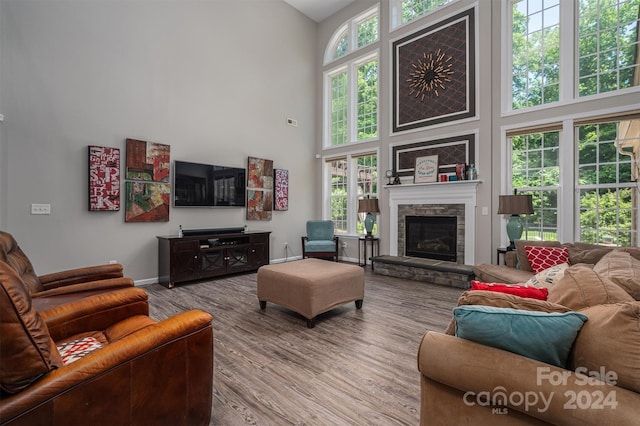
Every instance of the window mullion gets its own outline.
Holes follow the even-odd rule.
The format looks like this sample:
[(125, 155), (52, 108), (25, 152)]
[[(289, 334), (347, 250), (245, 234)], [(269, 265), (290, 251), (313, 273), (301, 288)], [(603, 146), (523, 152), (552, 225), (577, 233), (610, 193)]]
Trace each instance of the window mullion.
[(358, 202), (357, 179), (358, 175), (357, 170), (357, 157), (348, 154), (349, 173), (348, 178), (348, 206), (347, 210), (348, 220), (347, 219), (348, 227), (348, 233), (353, 235), (356, 234), (357, 226), (357, 206)]
[(572, 120), (563, 120), (563, 130), (559, 132), (560, 143), (559, 144), (559, 157), (560, 163), (558, 197), (558, 241), (575, 241), (575, 237), (580, 234), (577, 232), (579, 225), (579, 194), (576, 187), (576, 177), (574, 172), (577, 168), (576, 145), (574, 137), (574, 130)]
[(577, 2), (569, 1), (559, 1), (560, 13), (560, 65), (559, 81), (560, 89), (559, 101), (567, 101), (573, 99), (577, 94), (578, 70), (578, 56), (576, 47), (578, 38), (577, 9)]

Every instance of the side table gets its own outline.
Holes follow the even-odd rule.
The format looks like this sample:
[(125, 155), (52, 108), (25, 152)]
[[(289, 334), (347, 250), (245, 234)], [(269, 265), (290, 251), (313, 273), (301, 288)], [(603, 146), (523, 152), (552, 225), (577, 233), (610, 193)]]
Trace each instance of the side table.
[(506, 261), (505, 256), (508, 251), (510, 251), (509, 249), (500, 247), (501, 248), (497, 248), (497, 259), (496, 257), (497, 263), (495, 264), (500, 265), (500, 257), (502, 254), (504, 262), (506, 265)]
[[(379, 255), (379, 238), (371, 236), (365, 236), (359, 237), (358, 250), (358, 256), (359, 266), (366, 267), (367, 263), (367, 244), (369, 243), (371, 246), (371, 256)], [(361, 256), (361, 247), (363, 247), (364, 255), (364, 260), (362, 263), (360, 262)], [(372, 264), (372, 270), (373, 268), (373, 262)], [(373, 250), (375, 246), (375, 251)]]

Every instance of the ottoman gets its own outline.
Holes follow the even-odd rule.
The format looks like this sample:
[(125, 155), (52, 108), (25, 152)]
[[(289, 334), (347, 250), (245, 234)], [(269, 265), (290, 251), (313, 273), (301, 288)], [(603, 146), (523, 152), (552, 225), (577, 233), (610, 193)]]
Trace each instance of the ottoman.
[(313, 328), (315, 324), (315, 317), (320, 314), (343, 304), (354, 301), (357, 309), (361, 309), (364, 295), (364, 272), (362, 267), (313, 258), (284, 263), (263, 266), (259, 268), (257, 275), (257, 295), (261, 309), (265, 309), (267, 301), (280, 305), (298, 313), (305, 317), (309, 328)]

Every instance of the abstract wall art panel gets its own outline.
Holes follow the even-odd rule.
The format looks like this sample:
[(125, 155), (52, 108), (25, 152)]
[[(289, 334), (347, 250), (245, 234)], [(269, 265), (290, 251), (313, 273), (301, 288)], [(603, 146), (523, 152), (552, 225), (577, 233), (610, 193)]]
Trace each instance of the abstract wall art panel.
[(170, 170), (170, 146), (146, 141), (131, 139), (126, 139), (126, 180), (136, 180), (160, 182), (169, 182)]
[(476, 117), (475, 9), (471, 8), (392, 42), (393, 84), (393, 132), (397, 133), (452, 121)]
[(274, 179), (273, 174), (273, 160), (269, 160), (252, 157), (248, 157), (248, 164), (247, 191), (247, 214), (246, 218), (249, 220), (258, 220), (267, 221), (272, 219), (273, 203), (273, 183)]
[(116, 148), (96, 146), (88, 146), (89, 182), (89, 211), (120, 211), (120, 149)]
[(126, 197), (125, 222), (169, 222), (170, 191), (170, 185), (167, 183), (155, 183), (140, 181), (130, 181), (126, 183)]
[(275, 211), (288, 211), (288, 201), (289, 179), (289, 175), (288, 170), (282, 169), (275, 169)]

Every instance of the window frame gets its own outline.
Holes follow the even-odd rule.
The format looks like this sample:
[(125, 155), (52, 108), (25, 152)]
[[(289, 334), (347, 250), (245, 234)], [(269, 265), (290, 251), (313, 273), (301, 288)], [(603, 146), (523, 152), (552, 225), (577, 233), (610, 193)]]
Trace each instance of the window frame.
[[(381, 31), (379, 7), (379, 3), (376, 3), (375, 5), (339, 26), (330, 39), (325, 50), (323, 65), (324, 67), (347, 56), (374, 44), (380, 42), (381, 36)], [(374, 17), (378, 17), (377, 39), (365, 45), (358, 47), (358, 31), (361, 24)], [(346, 52), (338, 57), (334, 57), (334, 53), (340, 41), (343, 37), (346, 31), (348, 39), (348, 46)]]
[(402, 6), (403, 0), (389, 0), (389, 31), (390, 33), (424, 18), (442, 10), (458, 2), (460, 0), (451, 0), (447, 3), (436, 8), (421, 15), (417, 16), (413, 19), (404, 23), (402, 21)]
[[(323, 124), (322, 141), (323, 149), (328, 149), (361, 143), (375, 141), (380, 139), (380, 60), (379, 47), (370, 52), (352, 59), (340, 65), (325, 71), (323, 79)], [(376, 116), (377, 120), (376, 129), (377, 134), (375, 137), (359, 140), (358, 137), (358, 67), (374, 60), (377, 61), (377, 86)], [(336, 145), (332, 145), (332, 94), (331, 79), (346, 70), (347, 74), (347, 138), (344, 144)]]
[[(521, 0), (501, 0), (501, 56), (502, 60), (501, 75), (501, 117), (505, 117), (585, 102), (619, 96), (631, 93), (640, 93), (640, 85), (590, 95), (580, 96), (578, 83), (579, 75), (578, 39), (577, 26), (578, 0), (569, 1), (559, 0), (560, 12), (560, 40), (559, 101), (517, 109), (513, 109), (512, 100), (512, 70), (513, 64), (512, 45), (512, 34), (510, 30), (513, 24), (512, 13), (513, 4)], [(571, 51), (571, 56), (565, 53)]]
[(337, 160), (346, 159), (347, 163), (347, 231), (341, 231), (336, 230), (336, 234), (342, 236), (358, 236), (357, 228), (358, 222), (358, 200), (360, 197), (357, 190), (358, 185), (357, 176), (353, 171), (355, 169), (357, 158), (369, 155), (375, 156), (377, 164), (377, 177), (374, 182), (378, 191), (374, 197), (379, 199), (380, 193), (380, 148), (374, 148), (354, 150), (337, 154), (323, 156), (322, 161), (323, 200), (322, 215), (323, 219), (328, 220), (332, 220), (331, 211), (331, 170), (330, 163)]
[[(516, 134), (528, 134), (535, 133), (538, 128), (540, 133), (546, 129), (559, 126), (559, 181), (557, 211), (557, 240), (562, 241), (580, 241), (581, 232), (580, 227), (580, 190), (585, 186), (579, 184), (577, 172), (578, 168), (578, 127), (583, 124), (598, 120), (602, 117), (610, 116), (609, 122), (619, 121), (628, 114), (640, 114), (640, 110), (629, 107), (620, 107), (602, 111), (596, 111), (568, 116), (561, 121), (552, 119), (502, 126), (500, 131), (502, 148), (501, 161), (505, 171), (502, 175), (502, 180), (500, 184), (502, 194), (508, 194), (513, 193), (512, 180), (512, 148), (511, 137)], [(506, 232), (506, 224), (509, 218), (505, 215), (500, 222), (500, 242), (509, 241)], [(635, 217), (636, 223), (640, 223), (640, 204)], [(635, 188), (640, 198), (640, 183), (636, 182)], [(639, 244), (640, 244), (640, 226), (636, 231)], [(594, 186), (601, 188), (608, 186), (608, 184), (600, 184)], [(635, 166), (640, 168), (640, 163)], [(523, 188), (523, 193), (528, 192)]]

